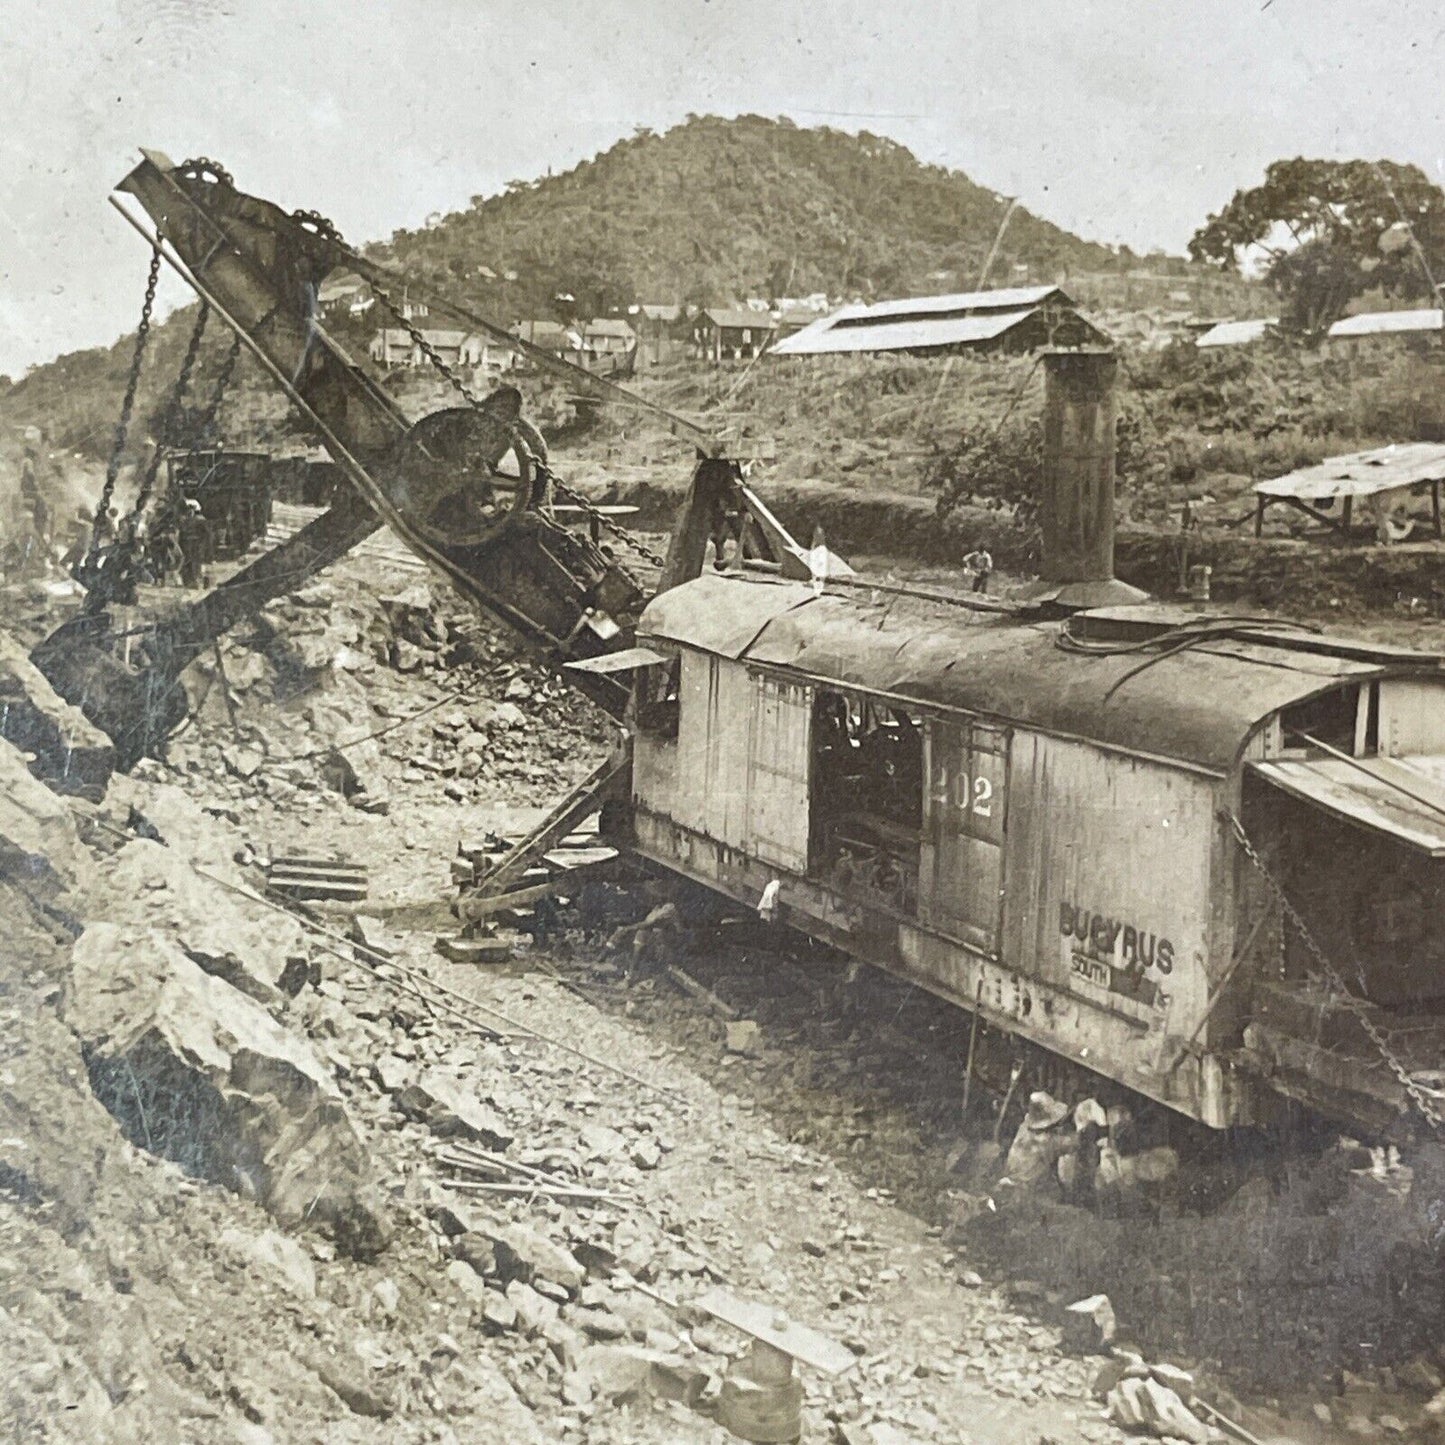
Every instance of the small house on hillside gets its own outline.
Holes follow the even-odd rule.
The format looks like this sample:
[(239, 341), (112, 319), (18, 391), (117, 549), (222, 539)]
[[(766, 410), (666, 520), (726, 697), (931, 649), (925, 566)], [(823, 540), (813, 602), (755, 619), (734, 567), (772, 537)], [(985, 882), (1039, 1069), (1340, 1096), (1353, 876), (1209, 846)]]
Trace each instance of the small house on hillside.
[(780, 305), (774, 313), (777, 337), (781, 341), (796, 334), (805, 328), (823, 319), (823, 313), (812, 306), (798, 303)]
[(595, 356), (624, 355), (636, 347), (638, 338), (632, 326), (623, 318), (593, 318), (583, 328), (583, 344), (586, 351)]
[(553, 321), (519, 321), (509, 328), (512, 335), (538, 348), (572, 360), (580, 359), (576, 354), (584, 351), (583, 335), (576, 327)]
[[(513, 363), (514, 352), (511, 347), (487, 341), (478, 334), (454, 330), (431, 329), (418, 332), (438, 359), (447, 366), (476, 367), (483, 366), (496, 369), (508, 369)], [(432, 364), (425, 349), (414, 341), (410, 332), (403, 328), (383, 328), (375, 333), (369, 349), (371, 359), (387, 367), (416, 367)]]
[(642, 303), (628, 309), (631, 326), (641, 339), (690, 340), (690, 317), (686, 307), (676, 304)]
[(1445, 322), (1445, 314), (1440, 307), (1378, 312), (1366, 312), (1346, 317), (1334, 323), (1327, 332), (1328, 341), (1355, 341), (1375, 338), (1426, 333), (1440, 333)]
[(1027, 351), (1048, 347), (1071, 347), (1108, 344), (1104, 333), (1081, 316), (1073, 300), (1054, 285), (900, 299), (846, 306), (828, 316), (815, 320), (773, 346), (772, 355), (789, 356), (900, 351), (918, 354)]
[(361, 276), (351, 272), (341, 272), (323, 282), (318, 289), (317, 305), (324, 317), (343, 313), (360, 314), (374, 304), (370, 286)]
[(772, 341), (777, 325), (766, 311), (714, 307), (705, 309), (698, 314), (693, 323), (693, 342), (698, 355), (717, 364), (725, 360), (750, 359), (760, 354)]
[(1203, 349), (1217, 347), (1254, 344), (1262, 341), (1270, 331), (1278, 326), (1280, 318), (1257, 318), (1255, 319), (1223, 321), (1215, 324), (1201, 334), (1195, 342), (1196, 347)]

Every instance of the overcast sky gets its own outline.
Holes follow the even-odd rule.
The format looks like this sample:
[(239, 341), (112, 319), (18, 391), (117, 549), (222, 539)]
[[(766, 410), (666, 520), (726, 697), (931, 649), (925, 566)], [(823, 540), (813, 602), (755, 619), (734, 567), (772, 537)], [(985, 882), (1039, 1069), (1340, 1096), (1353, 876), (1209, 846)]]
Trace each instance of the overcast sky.
[(329, 214), (351, 240), (373, 239), (521, 179), (572, 166), (641, 124), (660, 130), (694, 113), (789, 115), (799, 123), (871, 129), (902, 141), (924, 160), (958, 168), (1088, 238), (1180, 251), (1194, 227), (1274, 158), (1298, 154), (1414, 161), (1445, 183), (1445, 9), (1432, 0), (634, 0), (4, 0), (6, 43), (0, 47), (0, 372), (115, 338), (133, 325), (144, 281), (145, 248), (105, 203), (143, 144), (180, 159), (204, 153), (226, 164), (244, 190)]

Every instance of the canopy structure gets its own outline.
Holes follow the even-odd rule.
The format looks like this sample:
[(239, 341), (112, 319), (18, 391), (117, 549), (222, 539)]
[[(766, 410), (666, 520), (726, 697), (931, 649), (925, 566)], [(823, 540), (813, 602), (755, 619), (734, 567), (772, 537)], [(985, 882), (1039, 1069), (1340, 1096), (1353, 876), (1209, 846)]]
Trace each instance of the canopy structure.
[(1256, 318), (1252, 319), (1224, 321), (1215, 324), (1198, 337), (1195, 343), (1196, 347), (1206, 349), (1223, 346), (1252, 344), (1263, 340), (1271, 328), (1279, 324), (1279, 318)]
[[(1433, 525), (1436, 538), (1442, 536), (1440, 486), (1445, 479), (1445, 443), (1418, 442), (1398, 444), (1341, 456), (1256, 484), (1256, 536), (1261, 535), (1266, 508), (1283, 502), (1348, 535), (1355, 498), (1369, 501), (1383, 541), (1401, 541), (1411, 527), (1390, 521), (1389, 510), (1402, 504), (1414, 489), (1429, 486), (1432, 502)], [(1338, 514), (1327, 511), (1338, 500), (1341, 504)]]
[(1303, 760), (1283, 759), (1249, 764), (1251, 769), (1281, 789), (1346, 820), (1385, 835), (1436, 858), (1445, 857), (1445, 789), (1438, 771), (1445, 760), (1437, 757), (1357, 758), (1340, 756)]
[(1416, 332), (1439, 332), (1445, 324), (1445, 316), (1440, 308), (1417, 309), (1362, 313), (1344, 318), (1331, 325), (1327, 333), (1328, 340), (1345, 340), (1374, 336)]

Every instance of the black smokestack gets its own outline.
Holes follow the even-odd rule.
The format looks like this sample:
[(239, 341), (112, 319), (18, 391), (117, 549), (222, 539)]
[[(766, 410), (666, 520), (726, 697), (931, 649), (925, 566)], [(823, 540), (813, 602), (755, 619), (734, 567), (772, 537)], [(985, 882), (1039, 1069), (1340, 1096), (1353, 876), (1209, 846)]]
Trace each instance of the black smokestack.
[(1089, 607), (1140, 600), (1147, 595), (1114, 578), (1114, 531), (1116, 398), (1117, 358), (1111, 351), (1081, 350), (1045, 353), (1044, 449), (1041, 494), (1042, 562), (1035, 597), (1069, 607)]

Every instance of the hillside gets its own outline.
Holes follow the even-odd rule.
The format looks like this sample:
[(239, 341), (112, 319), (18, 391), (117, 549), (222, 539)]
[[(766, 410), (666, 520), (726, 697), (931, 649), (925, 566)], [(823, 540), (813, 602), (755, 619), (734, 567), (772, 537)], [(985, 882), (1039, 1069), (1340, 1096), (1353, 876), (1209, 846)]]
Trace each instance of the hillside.
[[(904, 147), (884, 138), (763, 119), (702, 117), (658, 135), (643, 131), (564, 174), (521, 183), (418, 231), (402, 231), (369, 252), (425, 285), (507, 322), (526, 316), (550, 316), (557, 292), (572, 294), (582, 314), (599, 314), (642, 300), (716, 302), (758, 294), (899, 295), (973, 286), (1008, 203), (960, 173), (922, 164)], [(94, 459), (107, 454), (131, 351), (130, 337), (112, 346), (71, 353), (41, 367), (0, 395), (1, 450), (19, 426), (40, 425), (58, 448)], [(1051, 280), (1070, 272), (1098, 277), (1123, 269), (1136, 258), (1084, 241), (1019, 207), (1011, 217), (990, 276), (997, 284), (1026, 275)], [(144, 439), (144, 424), (177, 371), (194, 312), (187, 310), (155, 329), (142, 378), (133, 437)], [(243, 363), (237, 382), (244, 427), (229, 415), (235, 439), (272, 442), (288, 425)], [(202, 393), (219, 365), (225, 339), (213, 333), (203, 347), (197, 377)], [(375, 320), (370, 314), (342, 333), (347, 346), (362, 353)], [(264, 195), (264, 175), (240, 178)], [(143, 260), (137, 253), (137, 306), (143, 279)]]
[[(973, 287), (1009, 202), (958, 172), (922, 164), (906, 148), (886, 138), (746, 116), (736, 119), (694, 118), (660, 136), (644, 130), (564, 174), (510, 187), (420, 231), (400, 232), (377, 255), (500, 315), (549, 314), (552, 296), (571, 293), (583, 314), (604, 313), (637, 300), (706, 303), (753, 295), (772, 297), (826, 291), (830, 297), (892, 295)], [(990, 276), (999, 285), (1021, 264), (1033, 280), (1127, 265), (1132, 257), (1080, 239), (1020, 207), (1011, 218)]]

